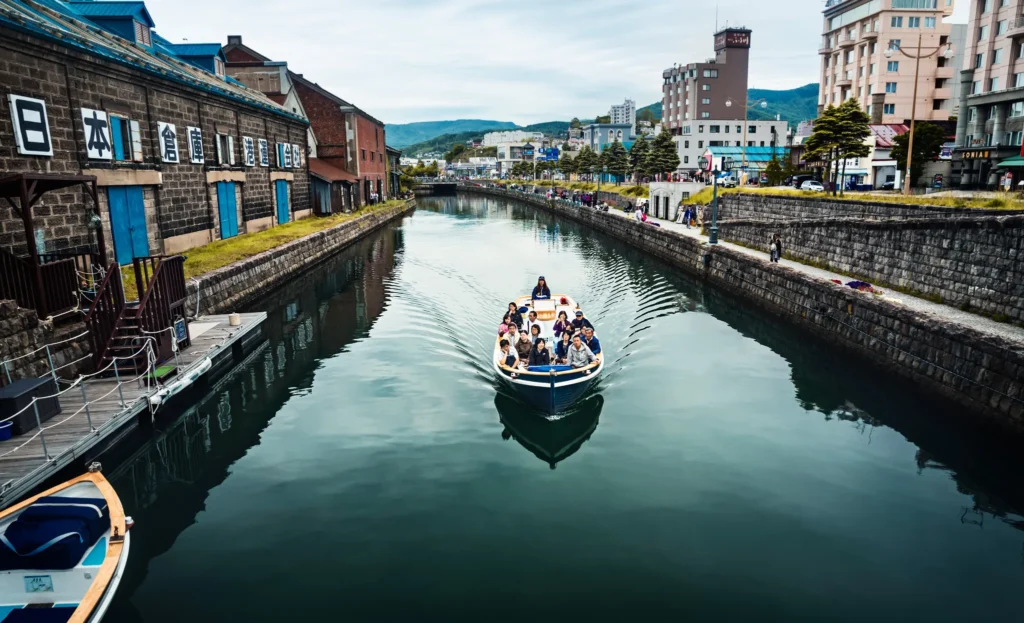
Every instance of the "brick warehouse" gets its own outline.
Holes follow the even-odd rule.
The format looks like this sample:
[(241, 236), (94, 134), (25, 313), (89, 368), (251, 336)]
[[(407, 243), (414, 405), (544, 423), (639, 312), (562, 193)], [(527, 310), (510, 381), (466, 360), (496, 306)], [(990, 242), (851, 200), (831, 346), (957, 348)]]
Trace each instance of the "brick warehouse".
[[(263, 229), (310, 214), (306, 119), (224, 75), (224, 57), (218, 44), (173, 44), (153, 32), (154, 24), (143, 2), (67, 2), (56, 0), (0, 0), (0, 84), (5, 92), (0, 109), (0, 176), (23, 172), (95, 175), (104, 235), (119, 262), (128, 263), (133, 257), (175, 253), (219, 239)], [(41, 253), (89, 247), (95, 236), (89, 232), (91, 201), (77, 191), (49, 194), (32, 208), (36, 218), (35, 241), (27, 241), (20, 216), (7, 204), (0, 205), (0, 248), (22, 254), (29, 242)]]

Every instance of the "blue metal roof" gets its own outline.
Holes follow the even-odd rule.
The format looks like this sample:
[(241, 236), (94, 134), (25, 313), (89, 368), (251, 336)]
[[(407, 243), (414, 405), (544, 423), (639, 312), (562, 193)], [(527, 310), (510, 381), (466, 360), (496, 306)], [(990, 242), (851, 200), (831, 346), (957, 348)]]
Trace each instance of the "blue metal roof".
[[(772, 159), (773, 153), (779, 158), (783, 158), (788, 148), (784, 146), (779, 146), (774, 149), (768, 146), (762, 147), (759, 146), (755, 147), (747, 147), (745, 151), (747, 162), (767, 162)], [(729, 146), (711, 146), (706, 149), (715, 157), (732, 157), (737, 160), (741, 159), (745, 153), (743, 147)]]
[(156, 26), (149, 14), (144, 2), (115, 2), (86, 0), (88, 1), (74, 1), (68, 3), (74, 11), (80, 15), (88, 17), (106, 18), (129, 17), (146, 24), (151, 28)]
[(217, 43), (188, 43), (176, 44), (172, 43), (168, 46), (174, 51), (177, 56), (183, 57), (210, 57), (219, 56), (222, 46)]

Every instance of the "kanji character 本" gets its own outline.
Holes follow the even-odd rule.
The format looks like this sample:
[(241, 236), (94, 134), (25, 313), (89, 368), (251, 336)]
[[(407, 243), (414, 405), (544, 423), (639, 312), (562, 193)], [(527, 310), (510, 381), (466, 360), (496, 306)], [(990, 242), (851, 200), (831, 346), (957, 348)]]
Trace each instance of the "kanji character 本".
[(90, 158), (105, 159), (110, 159), (112, 152), (112, 148), (109, 138), (109, 127), (106, 113), (94, 110), (89, 110), (83, 109), (83, 122), (87, 129), (87, 151)]

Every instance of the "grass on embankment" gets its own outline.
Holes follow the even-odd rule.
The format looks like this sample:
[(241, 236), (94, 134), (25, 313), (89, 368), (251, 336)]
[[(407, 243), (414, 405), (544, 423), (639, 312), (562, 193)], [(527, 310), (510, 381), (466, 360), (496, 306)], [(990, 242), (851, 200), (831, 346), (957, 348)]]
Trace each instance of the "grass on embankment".
[[(401, 205), (404, 200), (392, 200), (369, 207), (365, 207), (355, 212), (338, 214), (327, 217), (311, 217), (277, 226), (260, 232), (244, 234), (230, 238), (215, 241), (203, 246), (194, 248), (182, 253), (186, 258), (184, 265), (185, 278), (189, 279), (251, 257), (314, 233), (328, 229), (367, 214)], [(122, 267), (123, 281), (127, 300), (136, 300), (138, 296), (133, 267), (129, 266)]]
[[(878, 194), (859, 192), (847, 192), (840, 196), (833, 196), (829, 193), (779, 189), (781, 188), (734, 188), (728, 189), (718, 188), (719, 196), (739, 193), (786, 197), (813, 198), (842, 201), (857, 201), (903, 205), (915, 205), (957, 208), (1020, 210), (1024, 209), (1024, 201), (1006, 197), (981, 197), (977, 198), (925, 195)], [(707, 187), (690, 198), (690, 202), (705, 205), (711, 204), (714, 189)]]
[[(532, 185), (543, 187), (554, 187), (583, 192), (597, 192), (597, 184), (588, 182), (573, 182), (542, 180), (536, 182), (513, 180), (493, 180), (496, 184), (504, 186), (509, 184)], [(601, 193), (606, 192), (619, 195), (626, 198), (649, 197), (649, 188), (641, 185), (630, 186), (601, 183)]]

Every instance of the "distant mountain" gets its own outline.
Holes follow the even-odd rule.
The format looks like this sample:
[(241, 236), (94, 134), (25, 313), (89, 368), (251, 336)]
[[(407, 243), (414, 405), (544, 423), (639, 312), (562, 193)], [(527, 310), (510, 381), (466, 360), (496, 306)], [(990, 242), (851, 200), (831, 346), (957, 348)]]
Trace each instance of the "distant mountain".
[(454, 134), (474, 131), (514, 129), (518, 127), (515, 123), (502, 121), (471, 119), (419, 122), (404, 124), (386, 124), (387, 144), (397, 148), (402, 148), (419, 142), (426, 141), (445, 134)]
[(481, 139), (485, 131), (469, 131), (465, 132), (439, 135), (426, 140), (402, 147), (403, 156), (415, 157), (429, 153), (438, 153), (442, 154), (448, 151), (456, 144), (464, 144), (470, 140)]
[[(796, 126), (800, 121), (817, 118), (817, 109), (819, 89), (819, 83), (813, 83), (798, 88), (787, 90), (749, 89), (748, 96), (751, 106), (748, 112), (749, 118), (755, 120), (772, 120), (778, 114), (792, 126)], [(659, 120), (662, 115), (662, 106), (661, 101), (637, 110), (638, 114), (644, 110), (650, 110)], [(767, 103), (767, 107), (763, 109), (755, 104), (763, 98)]]

